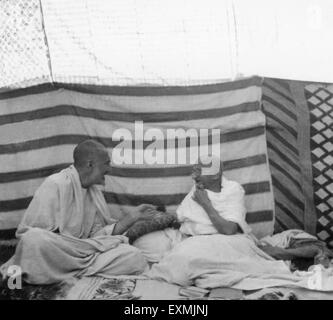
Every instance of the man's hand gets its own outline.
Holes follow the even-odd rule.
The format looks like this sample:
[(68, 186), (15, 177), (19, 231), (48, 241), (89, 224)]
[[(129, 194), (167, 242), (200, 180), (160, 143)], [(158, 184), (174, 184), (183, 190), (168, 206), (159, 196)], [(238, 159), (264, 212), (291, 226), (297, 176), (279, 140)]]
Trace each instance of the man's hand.
[(140, 220), (145, 220), (152, 219), (157, 212), (156, 208), (154, 205), (148, 204), (142, 204), (138, 206), (134, 209), (134, 210), (123, 216), (121, 220), (117, 222), (113, 230), (113, 235), (122, 234), (128, 230), (134, 223)]
[(148, 220), (153, 218), (158, 211), (156, 210), (156, 206), (149, 204), (142, 204), (138, 206), (137, 206), (133, 213), (132, 213), (137, 219), (138, 220)]
[(192, 197), (193, 200), (195, 201), (204, 208), (205, 208), (211, 204), (211, 203), (208, 197), (207, 192), (206, 190), (200, 188), (196, 188), (196, 189)]
[(218, 233), (228, 235), (232, 235), (237, 233), (239, 228), (237, 223), (226, 220), (220, 216), (218, 212), (216, 210), (211, 203), (210, 199), (208, 197), (207, 191), (203, 189), (197, 187), (192, 197), (192, 199), (196, 202), (204, 209), (212, 223), (218, 232)]

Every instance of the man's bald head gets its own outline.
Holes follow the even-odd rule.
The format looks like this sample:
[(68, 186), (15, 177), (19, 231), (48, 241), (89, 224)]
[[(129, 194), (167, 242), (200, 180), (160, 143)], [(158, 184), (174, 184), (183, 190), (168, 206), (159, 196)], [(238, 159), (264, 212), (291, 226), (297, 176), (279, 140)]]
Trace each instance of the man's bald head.
[(97, 158), (106, 153), (107, 153), (107, 151), (104, 145), (92, 139), (90, 139), (82, 142), (77, 145), (74, 150), (73, 154), (74, 162), (74, 166), (79, 168), (84, 166), (90, 161), (96, 160)]
[(201, 156), (193, 167), (192, 176), (196, 184), (197, 188), (202, 189), (208, 189), (217, 192), (219, 192), (221, 188), (223, 168), (222, 170), (222, 163), (219, 157), (213, 156), (210, 157), (206, 156)]
[(214, 155), (210, 155), (212, 156), (200, 156), (197, 161), (193, 168), (194, 171), (204, 175), (215, 175), (222, 171), (222, 162), (220, 158)]

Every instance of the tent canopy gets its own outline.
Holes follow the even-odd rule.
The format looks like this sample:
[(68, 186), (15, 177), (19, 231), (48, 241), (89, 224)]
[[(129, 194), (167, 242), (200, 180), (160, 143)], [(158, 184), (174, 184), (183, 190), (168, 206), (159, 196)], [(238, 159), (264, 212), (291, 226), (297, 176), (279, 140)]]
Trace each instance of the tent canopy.
[(254, 0), (250, 2), (237, 0), (172, 0), (168, 1), (134, 0), (56, 0), (4, 0), (0, 4), (0, 88), (25, 87), (45, 82), (55, 82), (118, 85), (186, 85), (213, 83), (256, 74), (269, 77), (324, 82), (333, 82), (333, 74), (328, 67), (332, 60), (333, 4), (328, 0), (313, 0), (276, 1)]

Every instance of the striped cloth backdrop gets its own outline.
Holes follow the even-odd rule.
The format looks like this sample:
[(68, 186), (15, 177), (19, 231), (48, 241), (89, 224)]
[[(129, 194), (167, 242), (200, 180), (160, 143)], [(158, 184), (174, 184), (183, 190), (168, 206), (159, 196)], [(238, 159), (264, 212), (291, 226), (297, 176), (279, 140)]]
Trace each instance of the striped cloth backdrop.
[(266, 134), (270, 168), (272, 173), (272, 179), (274, 190), (276, 217), (276, 231), (282, 231), (288, 229), (304, 229), (304, 196), (302, 186), (302, 176), (298, 143), (298, 139), (299, 135), (297, 130), (298, 110), (291, 92), (287, 81), (265, 78), (263, 85), (262, 99), (263, 103), (263, 111), (266, 116), (267, 126), (267, 130)]
[[(105, 196), (113, 215), (117, 217), (140, 203), (165, 204), (168, 210), (173, 212), (192, 187), (190, 156), (196, 153), (192, 138), (199, 129), (209, 129), (206, 135), (207, 141), (200, 142), (200, 148), (218, 151), (224, 164), (224, 171), (226, 176), (241, 183), (246, 192), (247, 219), (258, 237), (273, 233), (274, 205), (267, 155), (265, 132), (265, 117), (260, 108), (262, 79), (257, 77), (227, 83), (185, 87), (117, 87), (87, 86), (56, 84), (52, 86), (48, 84), (12, 91), (0, 93), (0, 235), (3, 240), (13, 238), (15, 230), (36, 189), (48, 175), (58, 171), (72, 163), (72, 153), (76, 144), (88, 138), (94, 138), (106, 145), (113, 158), (113, 171), (106, 179)], [(119, 164), (121, 157), (139, 159), (147, 150), (151, 150), (153, 143), (156, 147), (156, 154), (164, 151), (165, 158), (173, 152), (181, 155), (182, 163), (133, 163)], [(174, 145), (166, 132), (171, 129), (182, 129), (189, 133), (189, 137), (180, 138)], [(137, 133), (137, 122), (142, 123), (144, 135), (149, 131), (158, 133), (155, 139)], [(119, 132), (125, 132), (124, 140), (119, 141)], [(119, 153), (121, 143), (124, 147), (123, 153)], [(218, 134), (211, 129), (219, 129)]]
[(269, 161), (272, 178), (275, 203), (276, 222), (275, 227), (276, 232), (294, 228), (303, 229), (323, 240), (331, 247), (333, 247), (333, 155), (333, 84), (313, 84), (296, 81), (264, 78), (263, 87), (263, 111), (266, 115), (267, 131), (267, 142)]

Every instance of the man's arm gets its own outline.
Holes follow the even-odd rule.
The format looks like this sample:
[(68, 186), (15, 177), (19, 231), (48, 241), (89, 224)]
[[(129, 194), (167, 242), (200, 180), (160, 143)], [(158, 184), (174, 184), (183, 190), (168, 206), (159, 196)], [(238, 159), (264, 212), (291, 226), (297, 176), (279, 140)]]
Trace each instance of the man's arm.
[(318, 247), (314, 245), (308, 245), (303, 247), (295, 248), (282, 248), (274, 246), (268, 245), (264, 245), (266, 246), (259, 246), (259, 248), (272, 257), (278, 260), (291, 260), (297, 258), (313, 258), (318, 255), (321, 254), (321, 249)]
[(135, 210), (126, 215), (120, 220), (116, 223), (112, 232), (113, 235), (120, 235), (127, 231), (134, 223), (140, 220), (146, 220), (151, 219), (155, 216), (156, 210), (155, 206), (148, 204), (142, 204), (135, 208)]
[(205, 210), (214, 226), (220, 234), (231, 235), (235, 234), (239, 231), (239, 227), (237, 223), (226, 220), (220, 216), (216, 210), (212, 205), (210, 200), (209, 199), (205, 190), (200, 189), (196, 189), (193, 196), (193, 200), (197, 202)]
[(239, 228), (238, 229), (238, 224), (230, 221), (228, 221), (221, 217), (212, 205), (211, 202), (203, 207), (206, 212), (208, 215), (212, 223), (219, 233), (227, 235), (231, 235), (236, 234)]
[(126, 231), (137, 221), (138, 221), (138, 218), (131, 215), (127, 215), (125, 216), (115, 224), (112, 234), (115, 235), (120, 235), (124, 233)]

